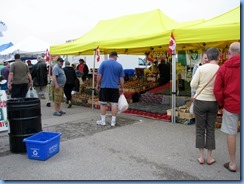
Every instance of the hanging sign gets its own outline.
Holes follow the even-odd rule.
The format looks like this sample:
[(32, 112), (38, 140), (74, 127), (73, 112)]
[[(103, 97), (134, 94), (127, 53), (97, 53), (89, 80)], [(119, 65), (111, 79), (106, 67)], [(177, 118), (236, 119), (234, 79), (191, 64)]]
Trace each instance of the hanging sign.
[(198, 60), (199, 60), (199, 56), (198, 51), (194, 50), (190, 50), (190, 54), (191, 60), (195, 61)]

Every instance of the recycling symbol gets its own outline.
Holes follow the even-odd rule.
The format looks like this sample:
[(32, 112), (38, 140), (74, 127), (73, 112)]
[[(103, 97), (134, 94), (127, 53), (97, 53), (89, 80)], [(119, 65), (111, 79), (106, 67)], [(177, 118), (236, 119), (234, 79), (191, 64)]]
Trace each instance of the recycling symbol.
[(33, 155), (36, 156), (38, 155), (38, 151), (37, 150), (33, 150)]

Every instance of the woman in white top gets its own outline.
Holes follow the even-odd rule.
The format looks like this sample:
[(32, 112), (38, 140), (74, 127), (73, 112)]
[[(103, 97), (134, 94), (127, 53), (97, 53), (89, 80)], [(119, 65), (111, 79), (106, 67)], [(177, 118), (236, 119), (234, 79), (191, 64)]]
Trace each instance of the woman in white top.
[[(194, 65), (194, 67), (192, 71), (192, 80), (198, 68), (199, 67), (204, 64), (208, 63), (209, 61), (207, 56), (206, 51), (203, 51), (202, 55), (201, 62), (198, 63)], [(191, 88), (191, 97), (193, 97), (195, 95), (196, 91), (196, 89), (195, 88)]]
[(206, 53), (209, 61), (209, 63), (205, 64), (198, 68), (190, 84), (192, 88), (196, 89), (194, 104), (194, 108), (193, 110), (195, 115), (196, 129), (196, 148), (198, 148), (200, 153), (200, 158), (199, 156), (198, 161), (201, 165), (205, 162), (204, 153), (204, 148), (208, 150), (207, 164), (212, 165), (215, 161), (212, 156), (212, 152), (215, 148), (215, 123), (217, 114), (218, 106), (213, 92), (215, 77), (217, 71), (219, 67), (218, 62), (220, 53), (217, 48), (209, 48)]

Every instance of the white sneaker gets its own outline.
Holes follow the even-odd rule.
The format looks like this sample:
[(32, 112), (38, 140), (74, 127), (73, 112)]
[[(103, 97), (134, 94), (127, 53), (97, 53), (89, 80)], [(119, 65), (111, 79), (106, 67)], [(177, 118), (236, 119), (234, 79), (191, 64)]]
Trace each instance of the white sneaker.
[(99, 120), (95, 123), (97, 123), (97, 125), (104, 125), (102, 126), (106, 125), (105, 121)]
[(111, 121), (111, 126), (115, 126), (116, 124), (116, 122), (115, 121)]

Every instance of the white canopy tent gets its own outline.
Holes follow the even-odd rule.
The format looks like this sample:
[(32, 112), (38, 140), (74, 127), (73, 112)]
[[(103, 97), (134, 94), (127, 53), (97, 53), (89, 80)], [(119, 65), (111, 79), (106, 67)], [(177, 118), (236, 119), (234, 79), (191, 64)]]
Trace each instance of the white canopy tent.
[(33, 36), (30, 36), (19, 42), (15, 44), (11, 47), (1, 52), (0, 51), (0, 55), (12, 55), (18, 53), (22, 55), (36, 55), (41, 54), (46, 52), (46, 50), (50, 48), (50, 44)]

